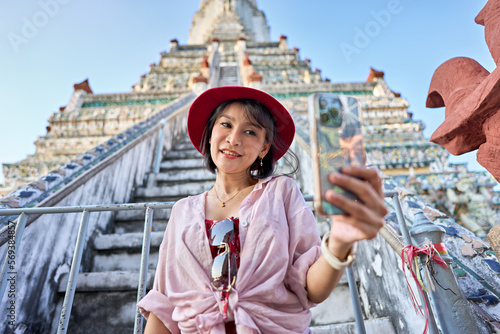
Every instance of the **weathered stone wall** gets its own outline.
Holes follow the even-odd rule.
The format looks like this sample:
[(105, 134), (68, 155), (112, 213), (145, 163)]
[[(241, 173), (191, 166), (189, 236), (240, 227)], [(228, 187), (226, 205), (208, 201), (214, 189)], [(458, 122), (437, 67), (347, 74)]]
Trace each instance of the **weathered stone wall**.
[[(61, 310), (54, 307), (65, 297), (57, 293), (57, 287), (62, 274), (69, 272), (79, 227), (81, 214), (54, 214), (42, 216), (26, 228), (15, 264), (16, 279), (15, 290), (16, 322), (18, 329), (25, 329), (31, 333), (44, 333), (55, 332)], [(143, 183), (146, 173), (151, 170), (158, 140), (158, 130), (147, 135), (135, 146), (123, 153), (126, 147), (116, 153), (122, 155), (59, 202), (56, 206), (73, 206), (99, 204), (123, 203), (128, 201), (135, 188)], [(89, 226), (86, 237), (81, 270), (86, 271), (90, 265), (89, 242), (98, 230), (105, 230), (112, 217), (112, 213), (106, 212), (90, 213)], [(170, 150), (172, 143), (186, 131), (187, 107), (170, 116), (164, 132), (163, 151)], [(7, 328), (7, 310), (3, 306), (0, 311), (0, 328)], [(2, 306), (11, 301), (7, 292), (2, 301)], [(0, 254), (6, 254), (7, 243), (0, 248)]]

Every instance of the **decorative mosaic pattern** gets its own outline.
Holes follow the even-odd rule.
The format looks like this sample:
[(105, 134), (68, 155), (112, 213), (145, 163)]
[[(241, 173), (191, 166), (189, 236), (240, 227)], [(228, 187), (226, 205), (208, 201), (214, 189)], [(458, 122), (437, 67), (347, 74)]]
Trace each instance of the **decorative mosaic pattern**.
[[(296, 93), (278, 94), (272, 94), (276, 99), (283, 100), (292, 98), (303, 97), (307, 97), (311, 95), (311, 93), (309, 92), (304, 92), (300, 93)], [(373, 94), (373, 91), (327, 91), (330, 93), (348, 95), (356, 96), (361, 95), (368, 95)]]
[(82, 108), (92, 107), (102, 107), (115, 106), (119, 106), (128, 105), (126, 106), (135, 105), (149, 105), (162, 104), (166, 104), (172, 101), (174, 99), (172, 98), (168, 99), (158, 99), (140, 100), (136, 100), (114, 101), (100, 101), (86, 102), (82, 104)]

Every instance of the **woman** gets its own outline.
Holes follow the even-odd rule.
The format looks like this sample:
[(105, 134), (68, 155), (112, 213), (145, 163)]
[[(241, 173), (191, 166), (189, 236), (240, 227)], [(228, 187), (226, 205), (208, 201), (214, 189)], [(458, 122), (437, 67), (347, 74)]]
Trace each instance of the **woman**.
[(326, 200), (348, 213), (331, 217), (332, 227), (323, 240), (323, 248), (317, 231), (315, 219), (294, 181), (288, 176), (271, 176), (276, 161), (286, 153), (294, 137), (295, 127), (287, 110), (276, 99), (261, 91), (243, 87), (220, 87), (207, 90), (194, 101), (188, 114), (188, 133), (193, 144), (204, 156), (206, 167), (217, 175), (213, 188), (205, 193), (180, 200), (173, 207), (170, 220), (161, 246), (154, 287), (138, 305), (148, 320), (145, 333), (311, 333), (308, 328), (311, 318), (310, 307), (325, 300), (338, 282), (345, 268), (355, 257), (350, 253), (355, 241), (374, 238), (383, 224), (383, 218), (387, 212), (384, 205), (381, 182), (375, 170), (353, 167), (343, 167), (342, 173), (331, 175), (330, 182), (357, 194), (361, 201), (355, 202), (331, 191), (326, 192)]

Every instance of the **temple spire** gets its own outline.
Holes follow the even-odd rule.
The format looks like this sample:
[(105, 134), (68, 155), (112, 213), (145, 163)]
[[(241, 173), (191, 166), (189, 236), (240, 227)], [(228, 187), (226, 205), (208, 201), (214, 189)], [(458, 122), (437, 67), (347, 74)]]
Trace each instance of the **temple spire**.
[(188, 44), (203, 44), (208, 43), (210, 39), (215, 37), (223, 41), (234, 41), (239, 37), (245, 37), (248, 41), (263, 42), (270, 42), (270, 30), (264, 13), (258, 9), (255, 0), (201, 0), (199, 9), (193, 18), (189, 36)]
[(234, 11), (233, 2), (232, 0), (224, 0), (224, 9), (226, 12), (230, 12)]

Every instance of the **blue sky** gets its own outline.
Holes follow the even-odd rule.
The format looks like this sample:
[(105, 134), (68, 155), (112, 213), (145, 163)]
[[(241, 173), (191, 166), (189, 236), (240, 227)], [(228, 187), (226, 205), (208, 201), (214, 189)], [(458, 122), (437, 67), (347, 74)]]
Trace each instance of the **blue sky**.
[[(141, 75), (147, 72), (150, 63), (158, 62), (161, 52), (167, 50), (170, 39), (177, 38), (181, 44), (186, 44), (192, 17), (198, 8), (199, 0), (98, 1), (94, 0), (40, 0), (3, 3), (0, 20), (0, 162), (16, 162), (35, 152), (34, 140), (44, 134), (48, 116), (69, 102), (74, 84), (88, 78), (94, 93), (129, 92)], [(464, 56), (475, 59), (491, 72), (495, 67), (484, 40), (484, 29), (473, 21), (487, 0), (474, 1), (356, 0), (349, 1), (329, 0), (257, 0), (258, 7), (265, 12), (271, 31), (271, 39), (276, 42), (281, 34), (287, 35), (290, 47), (300, 47), (301, 57), (312, 59), (312, 66), (322, 69), (322, 75), (336, 82), (365, 81), (370, 67), (384, 71), (388, 86), (408, 100), (415, 119), (424, 121), (427, 127), (423, 134), (428, 138), (444, 119), (444, 109), (425, 109), (426, 95), (433, 72), (443, 62), (453, 57)], [(484, 170), (475, 160), (475, 152), (450, 159), (454, 162), (468, 162), (471, 170)]]

